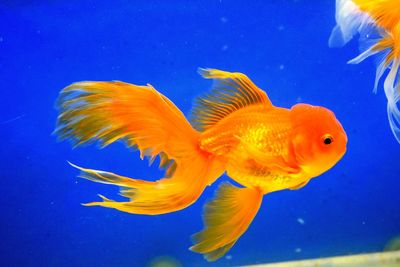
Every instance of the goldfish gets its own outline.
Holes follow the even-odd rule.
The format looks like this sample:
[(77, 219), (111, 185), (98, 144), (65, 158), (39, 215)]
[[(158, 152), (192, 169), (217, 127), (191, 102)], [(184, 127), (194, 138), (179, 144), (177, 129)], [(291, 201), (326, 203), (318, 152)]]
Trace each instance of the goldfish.
[(180, 110), (166, 97), (149, 84), (142, 86), (117, 81), (111, 82), (96, 82), (92, 81), (73, 83), (61, 91), (58, 101), (59, 115), (55, 132), (63, 139), (70, 139), (76, 147), (88, 143), (99, 142), (102, 148), (121, 139), (127, 146), (138, 148), (142, 159), (147, 156), (152, 163), (158, 156), (160, 167), (165, 170), (165, 175), (157, 181), (135, 179), (109, 172), (73, 166), (80, 170), (80, 177), (96, 182), (122, 187), (120, 193), (126, 200), (116, 201), (100, 195), (101, 200), (83, 205), (106, 207), (133, 214), (156, 215), (182, 210), (196, 201), (205, 189), (225, 173), (239, 185), (226, 182), (221, 183), (213, 199), (205, 205), (203, 219), (205, 229), (193, 235), (193, 245), (190, 250), (202, 254), (210, 262), (223, 256), (246, 231), (259, 209), (264, 195), (277, 191), (287, 189), (295, 190), (303, 187), (312, 179), (332, 168), (345, 155), (347, 140), (346, 133), (332, 111), (323, 107), (306, 104), (297, 104), (289, 109), (275, 106), (271, 102), (266, 92), (257, 87), (246, 75), (213, 69), (198, 69), (203, 77), (214, 81), (211, 91), (195, 101), (189, 122)]
[(387, 99), (387, 112), (389, 124), (392, 132), (397, 141), (400, 143), (400, 112), (398, 104), (400, 97), (400, 73), (399, 69), (400, 61), (400, 4), (399, 0), (336, 0), (336, 20), (337, 24), (332, 31), (329, 41), (330, 47), (342, 47), (352, 39), (355, 35), (359, 34), (359, 39), (361, 54), (347, 62), (350, 64), (357, 64), (369, 57), (375, 55), (377, 63), (375, 78), (374, 90), (375, 94), (380, 81), (384, 76), (383, 88)]

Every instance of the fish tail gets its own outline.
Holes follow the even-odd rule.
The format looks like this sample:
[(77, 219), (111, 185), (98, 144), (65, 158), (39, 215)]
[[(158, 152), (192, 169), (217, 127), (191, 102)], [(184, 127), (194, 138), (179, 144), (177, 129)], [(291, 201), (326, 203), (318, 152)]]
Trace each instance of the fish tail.
[(97, 141), (101, 143), (102, 147), (119, 140), (124, 141), (128, 146), (138, 148), (142, 157), (149, 157), (151, 163), (159, 155), (161, 167), (166, 169), (164, 177), (157, 181), (146, 181), (127, 177), (108, 172), (83, 168), (73, 165), (81, 171), (80, 177), (96, 182), (121, 186), (121, 195), (129, 199), (121, 202), (102, 197), (102, 201), (85, 204), (87, 206), (100, 206), (113, 208), (126, 212), (137, 214), (161, 214), (175, 211), (185, 208), (196, 200), (208, 184), (222, 174), (224, 170), (221, 164), (216, 160), (212, 154), (202, 151), (198, 145), (199, 133), (190, 124), (178, 108), (167, 98), (150, 86), (140, 86), (119, 82), (80, 82), (68, 86), (61, 92), (58, 104), (60, 111), (56, 132), (62, 139), (70, 138), (77, 146)]
[(57, 102), (57, 107), (60, 112), (58, 118), (55, 132), (61, 140), (68, 139), (72, 141), (75, 146), (99, 142), (102, 148), (120, 140), (124, 141), (128, 146), (138, 148), (142, 158), (145, 156), (154, 157), (164, 152), (171, 158), (185, 157), (184, 153), (197, 144), (198, 132), (193, 129), (180, 110), (166, 97), (160, 93), (150, 85), (142, 86), (121, 82), (98, 82), (86, 81), (72, 84), (62, 90)]
[(205, 205), (203, 220), (205, 227), (202, 231), (197, 233), (192, 236), (194, 244), (189, 250), (203, 254), (208, 261), (215, 261), (224, 255), (236, 242), (247, 229), (258, 211), (262, 201), (263, 194), (259, 189), (253, 188), (239, 188), (227, 183), (225, 183), (220, 186), (214, 199)]
[(102, 201), (98, 201), (84, 204), (86, 206), (99, 206), (117, 209), (117, 210), (129, 213), (136, 214), (155, 215), (168, 213), (183, 209), (196, 201), (203, 191), (207, 184), (208, 179), (215, 179), (215, 175), (221, 175), (220, 170), (217, 166), (214, 161), (203, 157), (194, 157), (184, 162), (180, 165), (176, 166), (176, 169), (171, 177), (161, 179), (157, 181), (146, 181), (127, 177), (108, 172), (83, 168), (73, 165), (81, 171), (79, 177), (101, 183), (116, 185), (121, 187), (120, 194), (124, 197), (128, 198), (128, 201), (118, 201), (112, 200), (100, 195)]

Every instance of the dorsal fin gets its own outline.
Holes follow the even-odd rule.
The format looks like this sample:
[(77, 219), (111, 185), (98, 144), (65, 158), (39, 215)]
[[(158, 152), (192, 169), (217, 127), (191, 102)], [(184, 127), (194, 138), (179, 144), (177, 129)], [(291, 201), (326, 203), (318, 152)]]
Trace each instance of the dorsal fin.
[(205, 69), (199, 68), (198, 72), (203, 77), (209, 79), (215, 79), (210, 93), (196, 99), (191, 115), (191, 121), (193, 125), (197, 130), (202, 131), (206, 130), (231, 113), (244, 107), (256, 104), (263, 104), (267, 107), (273, 106), (266, 93), (255, 85), (247, 76), (242, 73), (234, 72), (236, 73), (227, 72), (215, 69)]

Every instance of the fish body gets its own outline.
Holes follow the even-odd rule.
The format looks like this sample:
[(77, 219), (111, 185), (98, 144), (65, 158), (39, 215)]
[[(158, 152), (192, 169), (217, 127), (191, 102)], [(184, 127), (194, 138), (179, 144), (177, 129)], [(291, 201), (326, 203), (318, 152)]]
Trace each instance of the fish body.
[[(200, 135), (200, 147), (204, 150), (219, 156), (221, 161), (225, 163), (225, 168), (228, 176), (246, 187), (256, 187), (267, 193), (289, 188), (295, 188), (299, 185), (307, 183), (312, 178), (321, 174), (326, 170), (319, 167), (327, 165), (318, 161), (314, 164), (302, 161), (302, 153), (312, 155), (312, 149), (302, 152), (297, 148), (297, 138), (308, 138), (312, 135), (309, 131), (318, 130), (318, 120), (330, 120), (335, 115), (325, 108), (303, 104), (299, 104), (290, 109), (261, 105), (256, 105), (243, 108), (231, 114)], [(334, 132), (341, 137), (336, 141), (340, 151), (344, 152), (347, 139), (340, 124), (333, 123), (325, 128), (326, 133)], [(299, 129), (299, 125), (308, 125), (302, 121), (302, 117), (306, 117), (309, 122), (313, 122), (304, 134)], [(324, 131), (316, 139), (322, 143)], [(337, 162), (330, 158), (326, 161), (332, 162), (330, 167)], [(338, 159), (342, 154), (338, 152)]]
[(400, 111), (398, 105), (400, 98), (400, 4), (399, 0), (336, 0), (336, 20), (337, 24), (331, 34), (329, 41), (329, 45), (333, 47), (339, 47), (343, 46), (352, 39), (355, 35), (359, 34), (359, 39), (361, 54), (347, 63), (356, 64), (371, 56), (375, 56), (377, 64), (375, 77), (374, 92), (376, 92), (380, 81), (384, 76), (383, 88), (388, 101), (387, 106), (387, 112), (390, 127), (396, 139), (400, 144)]
[(71, 164), (81, 171), (80, 177), (97, 182), (121, 186), (121, 196), (126, 196), (127, 201), (115, 201), (100, 195), (102, 201), (89, 203), (84, 205), (107, 207), (134, 214), (156, 215), (181, 210), (196, 201), (204, 189), (224, 173), (244, 187), (237, 187), (225, 182), (220, 186), (214, 199), (206, 204), (204, 212), (204, 229), (193, 236), (194, 245), (189, 249), (204, 255), (207, 260), (212, 261), (224, 255), (247, 229), (258, 211), (264, 194), (285, 189), (298, 189), (307, 184), (309, 180), (330, 169), (345, 154), (347, 141), (346, 133), (332, 111), (325, 108), (306, 104), (297, 104), (289, 109), (274, 106), (264, 91), (259, 88), (244, 74), (211, 69), (199, 69), (203, 77), (214, 80), (212, 92), (196, 100), (189, 123), (177, 107), (168, 99), (150, 85), (140, 86), (119, 82), (81, 82), (70, 85), (61, 92), (58, 103), (60, 111), (56, 131), (61, 139), (70, 139), (77, 145), (98, 141), (105, 146), (122, 139), (128, 146), (139, 149), (142, 158), (146, 156), (153, 162), (156, 157), (160, 156), (160, 167), (165, 169), (165, 176), (156, 182), (134, 179), (108, 172), (84, 168)]
[[(248, 187), (258, 187), (264, 192), (270, 192), (278, 190), (278, 187), (289, 188), (291, 183), (297, 183), (299, 174), (289, 140), (291, 131), (290, 122), (290, 113), (289, 109), (271, 107), (267, 108), (261, 105), (244, 108), (232, 114), (208, 130), (201, 134), (200, 139), (200, 147), (205, 150), (221, 157), (223, 162), (226, 162), (225, 168), (228, 175), (242, 185)], [(273, 166), (272, 161), (279, 161), (285, 166)], [(258, 155), (257, 159), (253, 155)]]

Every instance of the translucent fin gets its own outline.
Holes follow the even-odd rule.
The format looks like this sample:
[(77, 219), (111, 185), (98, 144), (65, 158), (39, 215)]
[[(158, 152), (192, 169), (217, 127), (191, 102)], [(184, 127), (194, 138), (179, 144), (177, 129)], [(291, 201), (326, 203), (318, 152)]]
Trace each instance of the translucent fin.
[[(341, 47), (345, 45), (348, 41), (349, 40), (345, 40), (345, 38), (344, 33), (342, 31), (339, 25), (336, 25), (333, 29), (329, 38), (328, 43), (329, 47)], [(346, 38), (346, 39), (350, 39), (348, 38)]]
[(371, 47), (356, 57), (352, 59), (347, 62), (349, 64), (358, 64), (367, 58), (375, 54), (379, 53), (379, 51), (375, 50), (374, 51), (374, 47)]
[(198, 98), (195, 103), (191, 116), (191, 120), (195, 128), (200, 131), (204, 131), (215, 124), (219, 121), (233, 112), (247, 106), (257, 104), (265, 104), (266, 108), (272, 106), (272, 105), (266, 93), (259, 88), (245, 75), (241, 73), (234, 73), (213, 69), (199, 69), (199, 73), (205, 78), (214, 79), (214, 83), (211, 92), (203, 97)]
[(354, 35), (355, 35), (361, 31), (365, 30), (366, 27), (370, 27), (372, 20), (368, 14), (362, 12), (356, 4), (351, 0), (336, 0), (336, 14), (335, 16), (337, 24), (332, 31), (328, 43), (330, 47), (342, 47), (352, 39)]
[(377, 93), (377, 90), (379, 82), (381, 79), (387, 68), (387, 63), (386, 61), (388, 53), (387, 51), (381, 54), (377, 55), (377, 59), (376, 63), (377, 67), (375, 77), (375, 79), (373, 91), (375, 93)]
[(227, 183), (225, 183), (220, 186), (214, 199), (210, 202), (206, 204), (203, 217), (205, 228), (204, 230), (193, 235), (193, 239), (194, 245), (189, 249), (195, 252), (203, 254), (208, 261), (214, 261), (223, 256), (235, 243), (247, 229), (258, 211), (262, 201), (262, 194), (259, 190), (251, 188), (239, 188)]
[(400, 112), (398, 104), (400, 100), (400, 76), (399, 72), (400, 58), (396, 58), (393, 62), (391, 69), (384, 83), (384, 87), (386, 96), (388, 101), (387, 105), (387, 109), (388, 117), (391, 129), (397, 141), (400, 143)]
[(55, 132), (62, 139), (71, 139), (76, 146), (97, 141), (106, 146), (118, 140), (124, 140), (128, 145), (140, 149), (141, 157), (148, 156), (153, 157), (163, 152), (172, 160), (184, 156), (183, 152), (196, 145), (197, 133), (174, 104), (150, 85), (144, 86), (139, 86), (121, 82), (81, 82), (70, 85), (61, 91), (57, 105), (60, 111)]

